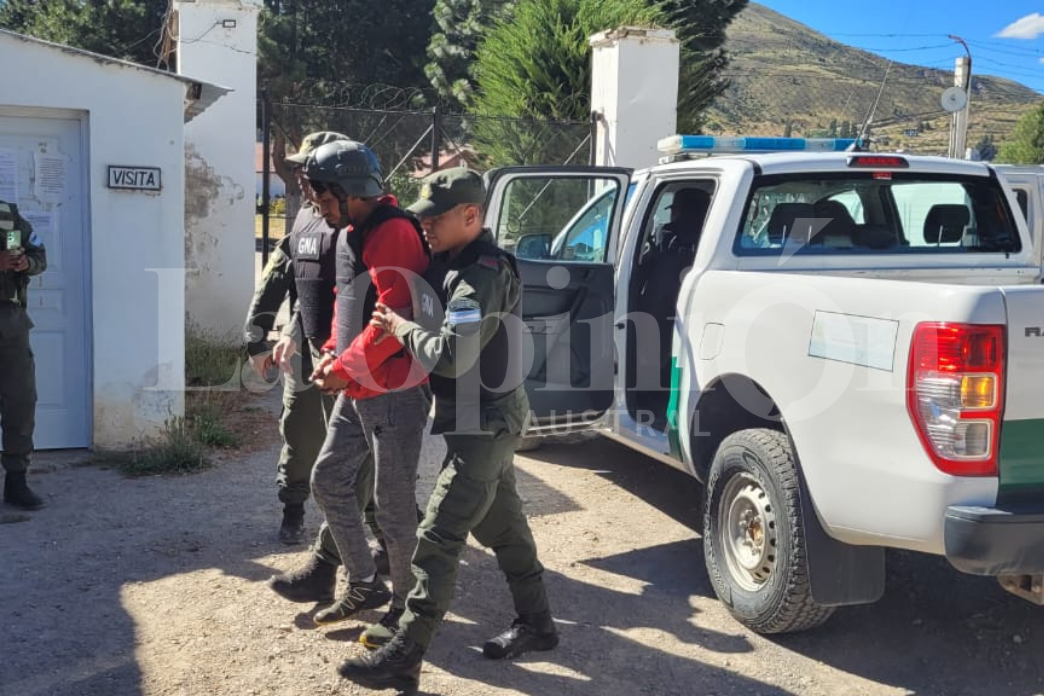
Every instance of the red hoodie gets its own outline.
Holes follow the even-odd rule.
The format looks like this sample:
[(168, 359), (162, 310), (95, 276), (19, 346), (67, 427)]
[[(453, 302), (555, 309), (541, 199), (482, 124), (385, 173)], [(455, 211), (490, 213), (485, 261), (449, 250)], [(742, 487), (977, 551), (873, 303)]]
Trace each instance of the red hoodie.
[[(397, 338), (388, 335), (380, 344), (374, 343), (382, 332), (369, 324), (369, 317), (365, 317), (366, 326), (346, 350), (337, 356), (332, 368), (333, 373), (349, 381), (344, 394), (355, 399), (365, 399), (408, 386), (415, 386), (427, 382), (427, 376), (413, 360)], [(392, 269), (402, 268), (420, 275), (426, 272), (429, 263), (427, 254), (413, 225), (405, 219), (390, 219), (368, 232), (362, 252), (362, 260), (368, 269), (377, 294), (377, 301), (392, 308), (407, 308), (411, 306), (411, 292), (408, 280), (402, 273)], [(322, 348), (323, 352), (335, 353), (337, 337), (336, 301), (330, 340)], [(378, 199), (381, 204), (398, 205), (395, 196), (387, 195)], [(354, 234), (354, 229), (349, 225), (344, 234)]]

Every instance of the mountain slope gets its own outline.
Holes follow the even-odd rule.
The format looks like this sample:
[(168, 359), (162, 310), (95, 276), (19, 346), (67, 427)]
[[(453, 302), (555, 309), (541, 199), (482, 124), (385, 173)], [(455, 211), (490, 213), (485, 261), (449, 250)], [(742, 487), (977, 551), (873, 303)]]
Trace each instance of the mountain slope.
[[(871, 136), (884, 140), (887, 145), (921, 152), (946, 153), (950, 116), (941, 109), (940, 96), (954, 82), (953, 71), (895, 63), (888, 69), (888, 59), (837, 42), (764, 6), (753, 3), (730, 25), (726, 47), (732, 61), (726, 72), (733, 84), (710, 112), (706, 132), (806, 136), (849, 135), (869, 114), (887, 72), (887, 81), (875, 114)], [(1009, 135), (1020, 115), (1044, 96), (1011, 80), (973, 74), (969, 146), (988, 133), (998, 142)], [(961, 49), (955, 44), (955, 56)]]

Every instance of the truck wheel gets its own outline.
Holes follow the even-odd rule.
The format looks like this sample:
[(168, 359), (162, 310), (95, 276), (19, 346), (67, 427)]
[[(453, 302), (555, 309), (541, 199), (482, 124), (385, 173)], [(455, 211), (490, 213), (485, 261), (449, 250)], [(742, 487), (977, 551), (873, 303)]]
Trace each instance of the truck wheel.
[(804, 631), (820, 625), (830, 617), (834, 608), (816, 604), (812, 601), (804, 544), (798, 475), (788, 439), (784, 433), (767, 429), (751, 429), (737, 432), (725, 438), (718, 449), (709, 473), (704, 513), (703, 540), (707, 571), (716, 594), (739, 622), (757, 633), (766, 634)]

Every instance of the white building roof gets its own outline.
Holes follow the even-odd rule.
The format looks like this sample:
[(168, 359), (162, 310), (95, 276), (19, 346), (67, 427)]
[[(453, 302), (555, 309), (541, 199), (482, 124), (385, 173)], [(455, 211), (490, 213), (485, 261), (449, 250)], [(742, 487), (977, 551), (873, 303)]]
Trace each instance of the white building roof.
[(143, 72), (161, 79), (171, 79), (186, 85), (185, 110), (185, 123), (189, 122), (196, 116), (202, 113), (224, 95), (234, 90), (155, 68), (70, 46), (56, 43), (2, 29), (0, 29), (0, 37), (7, 37), (17, 40), (50, 48), (75, 57), (89, 59), (103, 65), (110, 65)]

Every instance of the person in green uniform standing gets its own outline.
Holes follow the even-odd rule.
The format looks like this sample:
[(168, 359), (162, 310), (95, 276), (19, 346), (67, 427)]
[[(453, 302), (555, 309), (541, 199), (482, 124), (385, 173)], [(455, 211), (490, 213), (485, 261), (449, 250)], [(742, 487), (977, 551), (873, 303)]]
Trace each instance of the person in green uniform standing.
[(0, 428), (2, 432), (2, 464), (5, 471), (4, 502), (21, 509), (34, 510), (43, 507), (43, 500), (29, 488), (26, 476), (34, 446), (35, 412), (37, 398), (34, 357), (30, 345), (30, 334), (33, 324), (26, 310), (29, 277), (42, 273), (47, 265), (44, 245), (30, 225), (19, 213), (16, 204), (0, 201), (0, 274)]
[[(341, 664), (340, 676), (372, 689), (417, 690), (423, 656), (445, 615), (453, 595), (461, 554), (469, 534), (493, 550), (509, 585), (517, 616), (510, 629), (485, 643), (482, 654), (491, 659), (512, 658), (532, 650), (552, 650), (560, 640), (551, 614), (536, 547), (516, 487), (513, 457), (529, 412), (522, 374), (521, 282), (512, 255), (496, 246), (492, 233), (483, 227), (484, 182), (477, 173), (460, 167), (435, 173), (422, 182), (421, 199), (408, 209), (420, 219), (430, 247), (447, 270), (442, 290), (446, 309), (441, 327), (429, 330), (378, 303), (371, 322), (396, 339), (428, 370), (436, 404), (433, 433), (443, 433), (448, 451), (418, 534), (418, 544), (413, 560), (415, 583), (395, 632), (377, 651)], [(422, 297), (420, 313), (429, 315), (430, 303)]]

